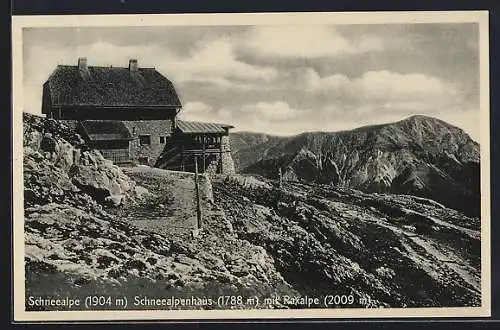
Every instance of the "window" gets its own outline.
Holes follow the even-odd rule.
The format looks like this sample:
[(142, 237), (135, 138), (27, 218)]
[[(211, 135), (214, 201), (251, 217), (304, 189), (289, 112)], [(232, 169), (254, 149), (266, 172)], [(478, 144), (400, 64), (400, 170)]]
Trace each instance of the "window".
[(164, 144), (165, 142), (165, 136), (161, 136), (159, 137), (160, 143), (160, 144)]
[(151, 144), (151, 140), (150, 135), (140, 135), (139, 137), (139, 141), (140, 145), (149, 145)]

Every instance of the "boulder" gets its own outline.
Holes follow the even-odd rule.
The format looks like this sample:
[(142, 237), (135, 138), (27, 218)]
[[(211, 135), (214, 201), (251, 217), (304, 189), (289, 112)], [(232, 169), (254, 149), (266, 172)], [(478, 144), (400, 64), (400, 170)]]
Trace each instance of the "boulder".
[(117, 207), (115, 206), (119, 206), (124, 202), (125, 198), (125, 195), (110, 195), (105, 198), (105, 202), (106, 202), (111, 205)]

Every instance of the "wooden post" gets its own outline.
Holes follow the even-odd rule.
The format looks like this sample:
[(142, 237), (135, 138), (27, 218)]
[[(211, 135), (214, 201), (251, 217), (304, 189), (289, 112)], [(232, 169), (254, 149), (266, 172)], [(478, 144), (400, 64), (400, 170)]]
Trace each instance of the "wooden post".
[(282, 188), (282, 170), (280, 166), (279, 168), (279, 172), (278, 170), (279, 178), (279, 187)]
[(182, 145), (181, 152), (181, 170), (184, 171), (185, 171), (184, 158), (184, 145)]
[(206, 140), (204, 135), (202, 135), (202, 149), (203, 165), (203, 172), (204, 174), (206, 170), (206, 166), (205, 151), (205, 140)]
[(222, 152), (222, 137), (220, 137), (218, 138), (219, 144), (219, 159), (220, 169), (220, 173), (222, 174), (224, 173), (223, 169)]
[(197, 229), (201, 231), (202, 225), (202, 218), (200, 202), (199, 184), (198, 171), (198, 166), (197, 155), (194, 156), (195, 160), (195, 185), (196, 203), (197, 223)]

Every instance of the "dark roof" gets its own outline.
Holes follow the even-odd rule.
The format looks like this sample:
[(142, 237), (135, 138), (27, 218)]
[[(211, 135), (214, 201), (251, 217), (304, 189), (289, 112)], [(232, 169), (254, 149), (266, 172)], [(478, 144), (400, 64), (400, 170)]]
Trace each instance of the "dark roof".
[(225, 133), (227, 128), (233, 128), (233, 126), (229, 125), (213, 123), (194, 122), (184, 121), (178, 121), (178, 127), (181, 132), (186, 133)]
[(99, 120), (88, 120), (80, 122), (85, 134), (93, 141), (100, 140), (129, 140), (133, 138), (126, 126), (121, 121)]
[(128, 68), (118, 67), (105, 67), (89, 66), (87, 71), (80, 72), (77, 66), (58, 65), (47, 81), (51, 99), (53, 105), (129, 106), (158, 106), (181, 107), (181, 104), (172, 82), (153, 68), (140, 68), (135, 72), (131, 72)]

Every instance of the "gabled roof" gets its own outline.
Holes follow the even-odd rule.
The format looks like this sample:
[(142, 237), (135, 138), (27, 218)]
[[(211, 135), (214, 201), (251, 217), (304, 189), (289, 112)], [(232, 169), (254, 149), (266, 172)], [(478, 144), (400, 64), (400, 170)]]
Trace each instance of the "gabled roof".
[(155, 106), (182, 107), (172, 82), (153, 68), (139, 68), (135, 73), (124, 67), (107, 67), (89, 66), (87, 71), (80, 71), (78, 66), (58, 65), (47, 81), (48, 88), (52, 105), (100, 106)]
[(80, 122), (85, 134), (91, 141), (106, 140), (131, 140), (132, 136), (126, 126), (121, 121), (101, 120), (87, 120)]
[(177, 122), (179, 130), (183, 133), (225, 133), (227, 128), (233, 128), (234, 126), (222, 124), (212, 123), (195, 122), (183, 121), (179, 121)]

